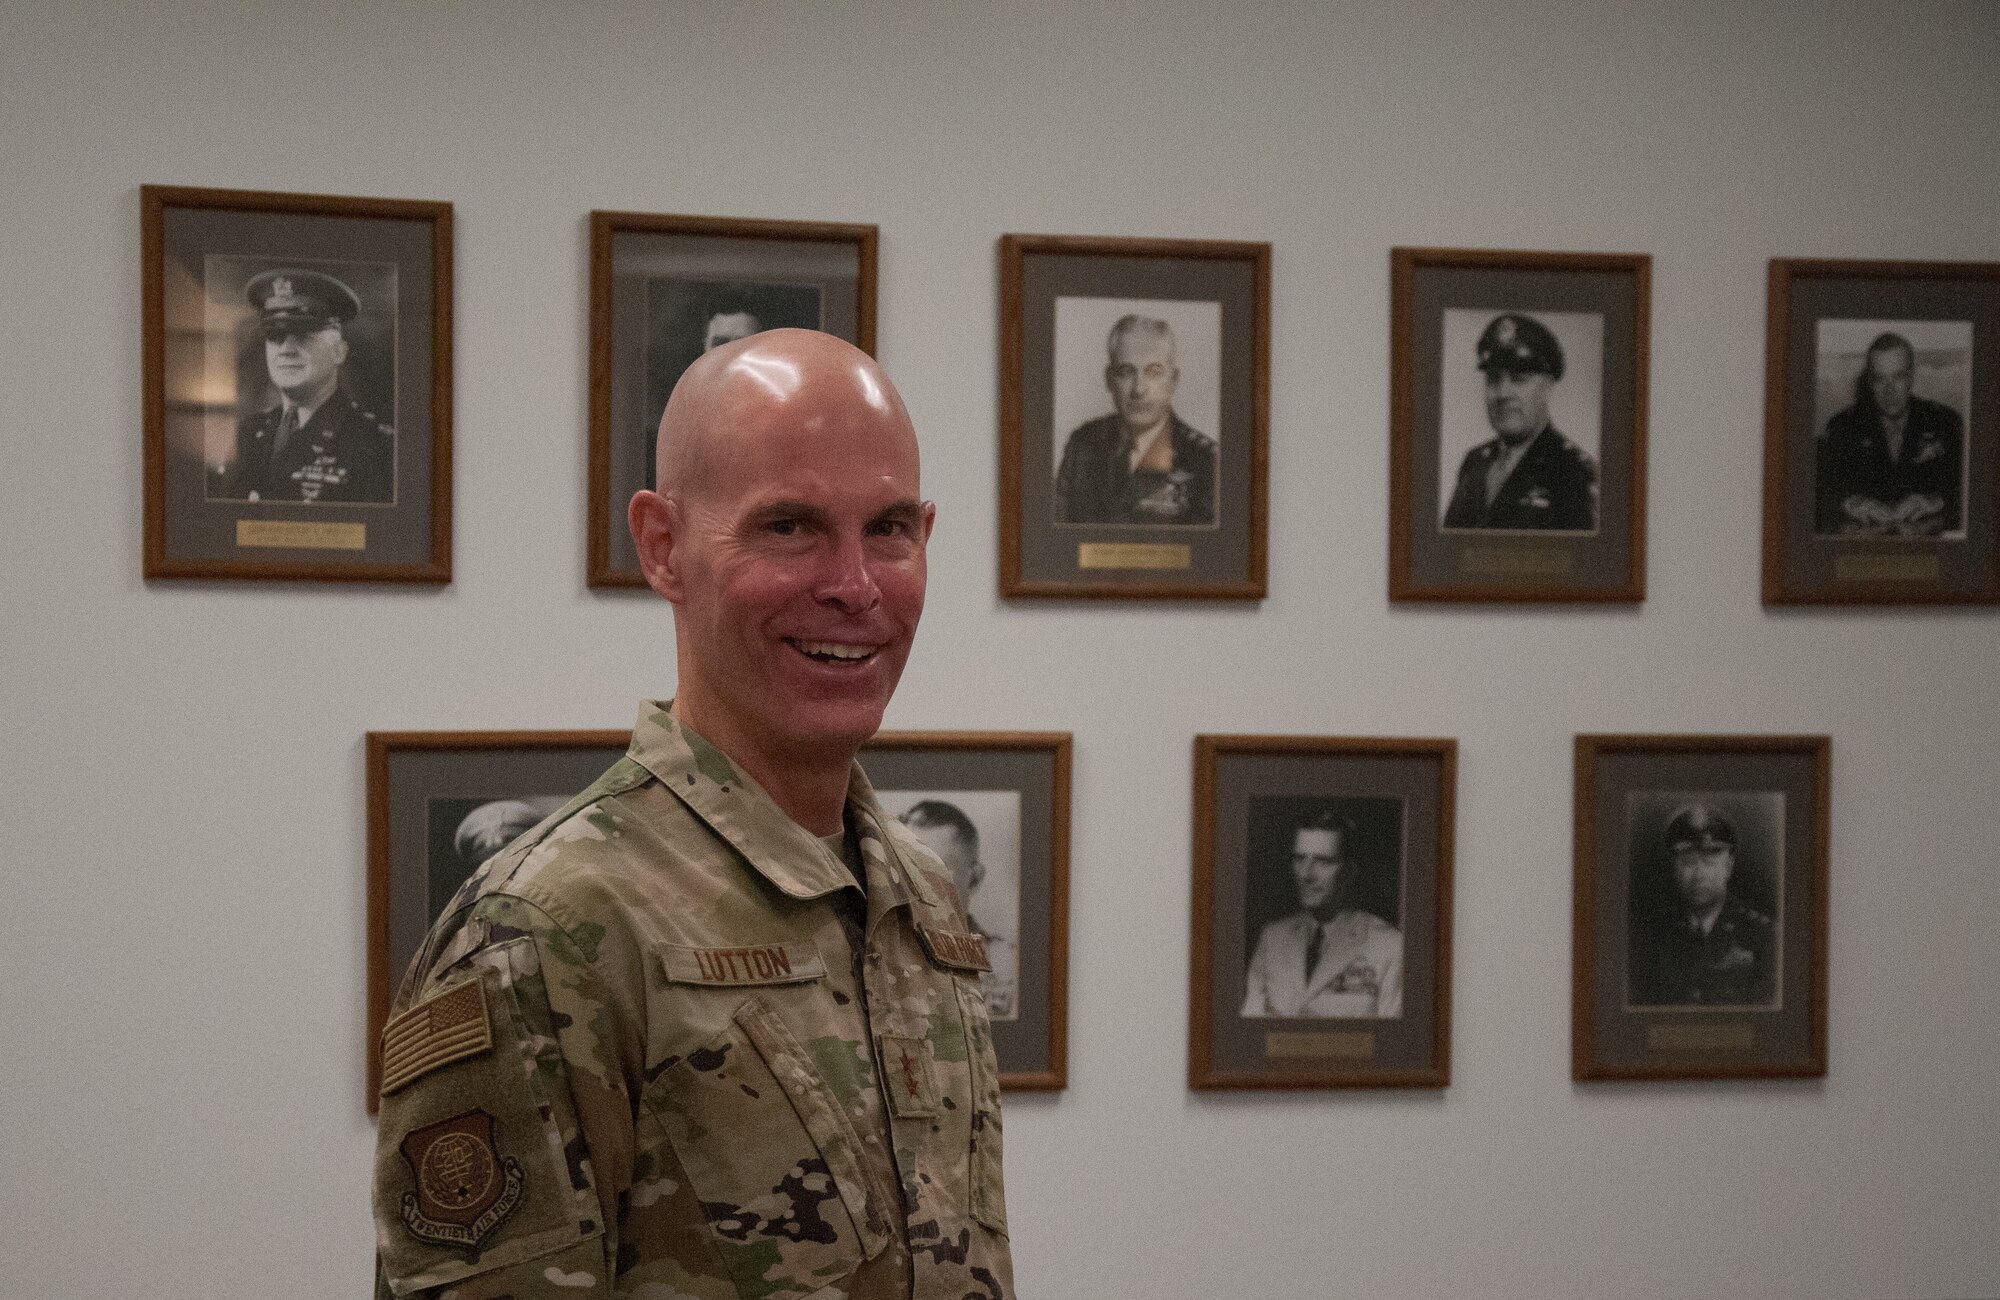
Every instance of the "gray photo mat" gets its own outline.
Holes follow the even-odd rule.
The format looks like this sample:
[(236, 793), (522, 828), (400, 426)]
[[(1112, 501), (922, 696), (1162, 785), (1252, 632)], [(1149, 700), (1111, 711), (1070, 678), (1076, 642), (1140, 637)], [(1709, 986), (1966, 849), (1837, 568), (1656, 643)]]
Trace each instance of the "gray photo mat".
[(628, 502), (635, 492), (655, 486), (646, 480), (647, 450), (657, 434), (658, 413), (648, 400), (648, 284), (662, 278), (714, 281), (751, 281), (812, 285), (820, 289), (823, 330), (858, 345), (860, 249), (854, 242), (676, 234), (656, 231), (618, 230), (612, 235), (611, 342), (609, 479), (607, 505), (609, 564), (615, 569), (637, 572), (640, 564), (626, 524)]
[[(1636, 307), (1637, 278), (1630, 272), (1430, 267), (1416, 268), (1412, 292), (1412, 414), (1410, 499), (1405, 503), (1411, 522), (1411, 577), (1422, 586), (1517, 588), (1523, 580), (1514, 574), (1489, 575), (1468, 571), (1466, 551), (1564, 552), (1569, 569), (1556, 583), (1581, 590), (1624, 588), (1632, 579), (1631, 527), (1634, 473)], [(1439, 520), (1441, 391), (1446, 366), (1475, 369), (1475, 358), (1442, 356), (1444, 312), (1451, 308), (1503, 312), (1594, 312), (1604, 316), (1598, 527), (1595, 534), (1445, 531)]]
[(888, 790), (1005, 790), (1020, 794), (1019, 956), (1017, 1019), (992, 1023), (995, 1050), (1002, 1073), (1045, 1073), (1054, 1067), (1049, 1058), (1051, 945), (1054, 903), (1051, 879), (1055, 757), (1051, 750), (991, 750), (864, 748), (859, 760), (873, 787)]
[[(1342, 1063), (1342, 1072), (1395, 1074), (1433, 1067), (1438, 960), (1439, 871), (1442, 764), (1432, 755), (1296, 755), (1223, 753), (1216, 756), (1209, 1004), (1212, 1069), (1226, 1074), (1323, 1074), (1328, 1063), (1310, 1058), (1266, 1058), (1264, 1038), (1271, 1031), (1369, 1030), (1378, 1048), (1371, 1061)], [(1249, 868), (1248, 855), (1250, 800), (1275, 796), (1310, 798), (1370, 797), (1402, 800), (1404, 989), (1403, 1014), (1400, 1019), (1294, 1017), (1279, 1019), (1241, 1017), (1250, 947), (1246, 939)]]
[(389, 871), (388, 890), (388, 967), (392, 993), (429, 930), (431, 910), (449, 900), (430, 898), (429, 845), (429, 807), (434, 799), (514, 799), (556, 795), (572, 796), (588, 787), (627, 751), (622, 746), (597, 748), (513, 749), (392, 749), (388, 756)]
[[(1162, 582), (1243, 583), (1251, 577), (1250, 517), (1255, 388), (1255, 264), (1249, 260), (1077, 254), (1030, 253), (1023, 256), (1020, 439), (1021, 578), (1026, 582), (1087, 582), (1151, 586)], [(1222, 309), (1220, 376), (1221, 418), (1218, 434), (1218, 529), (1199, 529), (1180, 526), (1054, 525), (1054, 484), (1049, 469), (1057, 454), (1056, 440), (1072, 432), (1052, 428), (1055, 301), (1057, 297), (1097, 297), (1220, 302)], [(1078, 563), (1078, 546), (1093, 542), (1182, 544), (1191, 547), (1191, 568), (1171, 570), (1082, 569)]]
[[(1989, 591), (1995, 584), (1997, 515), (1996, 510), (1996, 435), (2000, 435), (2000, 281), (1794, 276), (1790, 283), (1786, 320), (1785, 455), (1783, 564), (1788, 588), (1832, 593), (1858, 584), (1841, 581), (1834, 567), (1841, 556), (1915, 557), (1936, 563), (1937, 579), (1921, 585), (1951, 593)], [(1963, 504), (1966, 528), (1963, 540), (1932, 538), (1827, 538), (1814, 535), (1816, 439), (1814, 392), (1818, 321), (1826, 319), (1945, 320), (1972, 321), (1971, 410), (1961, 412), (1969, 452)]]
[[(421, 564), (430, 561), (434, 417), (431, 409), (434, 347), (433, 222), (427, 221), (169, 206), (162, 217), (165, 410), (164, 530), (166, 555), (175, 560), (238, 560), (252, 557), (235, 543), (238, 520), (366, 524), (368, 545), (362, 550), (312, 549), (312, 563), (335, 565)], [(395, 429), (396, 505), (208, 500), (202, 405), (174, 397), (183, 375), (199, 375), (204, 364), (205, 262), (210, 254), (308, 263), (331, 261), (386, 262), (396, 266), (397, 306), (392, 386), (396, 398), (394, 416), (382, 412)], [(265, 560), (287, 552), (259, 550), (253, 558)]]
[[(1800, 1064), (1810, 1059), (1815, 985), (1812, 977), (1815, 909), (1820, 905), (1813, 877), (1821, 846), (1816, 844), (1815, 758), (1810, 753), (1715, 753), (1601, 753), (1596, 760), (1596, 787), (1592, 792), (1595, 827), (1592, 931), (1593, 985), (1588, 991), (1595, 1059), (1611, 1067), (1715, 1065), (1721, 1068)], [(1625, 1008), (1625, 992), (1630, 953), (1630, 845), (1628, 841), (1628, 804), (1631, 795), (1667, 791), (1777, 793), (1783, 797), (1781, 916), (1775, 919), (1779, 927), (1782, 1001), (1778, 1009)], [(1753, 1026), (1752, 1051), (1653, 1050), (1646, 1043), (1654, 1025), (1705, 1026), (1728, 1020)]]

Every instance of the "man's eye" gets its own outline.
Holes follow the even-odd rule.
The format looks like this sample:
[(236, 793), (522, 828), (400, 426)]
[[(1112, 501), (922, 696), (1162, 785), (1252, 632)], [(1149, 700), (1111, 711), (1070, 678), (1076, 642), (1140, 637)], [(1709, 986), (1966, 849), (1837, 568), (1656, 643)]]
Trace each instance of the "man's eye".
[(774, 519), (767, 526), (768, 531), (778, 536), (789, 536), (796, 535), (800, 528), (800, 522), (795, 519)]
[(907, 534), (909, 530), (907, 522), (900, 519), (881, 519), (872, 522), (869, 527), (870, 534), (876, 536), (902, 536)]

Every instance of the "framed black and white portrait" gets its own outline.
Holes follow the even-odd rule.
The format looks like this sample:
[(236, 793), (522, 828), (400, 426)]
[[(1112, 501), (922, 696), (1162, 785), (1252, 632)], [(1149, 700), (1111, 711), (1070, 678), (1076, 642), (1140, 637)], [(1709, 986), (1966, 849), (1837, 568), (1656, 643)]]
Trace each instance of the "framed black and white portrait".
[(148, 186), (142, 188), (147, 577), (177, 577), (444, 582), (450, 577), (451, 207), (441, 203)]
[(1268, 244), (1007, 235), (1002, 238), (1002, 590), (1009, 596), (1254, 597), (1263, 595), (1265, 420), (1268, 361)]
[(1245, 997), (1239, 1014), (1246, 1019), (1337, 1019), (1398, 1020), (1402, 1014), (1406, 800), (1400, 797), (1252, 795), (1247, 805), (1244, 943), (1249, 956), (1244, 968)]
[(1996, 402), (2000, 400), (2000, 265), (1776, 260), (1771, 263), (1768, 308), (1764, 582), (1766, 604), (1978, 603), (2000, 601), (2000, 561), (1996, 561)]
[(591, 384), (588, 584), (594, 587), (645, 586), (626, 524), (626, 506), (634, 492), (656, 485), (656, 430), (669, 395), (685, 369), (708, 349), (778, 327), (817, 329), (839, 336), (873, 355), (875, 343), (876, 226), (598, 211), (591, 214)]
[(1776, 1011), (1782, 1004), (1782, 955), (1784, 944), (1784, 792), (1776, 790), (1631, 790), (1626, 793), (1625, 826), (1628, 946), (1623, 1009), (1718, 1009), (1730, 1011)]
[(883, 732), (870, 741), (859, 758), (885, 811), (898, 819), (946, 865), (965, 905), (971, 931), (980, 936), (990, 969), (980, 975), (1004, 1089), (1053, 1090), (1067, 1085), (1068, 866), (1070, 738), (1067, 733), (987, 732)]
[(1392, 374), (1391, 597), (1398, 600), (1523, 601), (1635, 601), (1643, 598), (1645, 402), (1650, 261), (1645, 255), (1530, 253), (1398, 248), (1392, 251)]
[(367, 924), (368, 1110), (376, 1111), (380, 1073), (380, 1038), (395, 988), (428, 932), (461, 885), (489, 858), (584, 790), (625, 753), (631, 739), (628, 731), (558, 731), (369, 732), (367, 736), (368, 863)]
[(1451, 877), (1455, 741), (1246, 736), (1198, 736), (1197, 740), (1189, 1086), (1215, 1088), (1436, 1087), (1449, 1080)]
[(1756, 1077), (1824, 1074), (1828, 739), (1810, 736), (1578, 736), (1576, 744), (1576, 886), (1574, 923), (1573, 1076), (1579, 1079)]
[(878, 790), (884, 809), (912, 830), (949, 868), (966, 907), (969, 930), (980, 936), (991, 967), (979, 977), (989, 1017), (997, 1024), (1018, 1019), (1020, 1010), (1020, 962), (1021, 792), (1017, 790)]

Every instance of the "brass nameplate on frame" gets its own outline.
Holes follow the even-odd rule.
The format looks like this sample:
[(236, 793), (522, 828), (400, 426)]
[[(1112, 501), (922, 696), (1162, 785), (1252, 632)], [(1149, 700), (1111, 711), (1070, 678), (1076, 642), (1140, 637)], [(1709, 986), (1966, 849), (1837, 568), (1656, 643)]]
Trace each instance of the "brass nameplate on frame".
[(1869, 582), (1937, 582), (1941, 576), (1939, 557), (1934, 554), (1853, 554), (1836, 556), (1834, 563), (1835, 580)]
[(366, 524), (360, 523), (257, 520), (239, 519), (236, 523), (236, 546), (243, 547), (339, 550), (366, 550)]
[(1329, 1058), (1364, 1060), (1372, 1058), (1375, 1052), (1375, 1036), (1373, 1030), (1312, 1032), (1292, 1031), (1269, 1032), (1265, 1035), (1264, 1054), (1267, 1058)]
[(1754, 1046), (1754, 1025), (1742, 1022), (1709, 1025), (1667, 1024), (1648, 1026), (1646, 1037), (1647, 1050), (1718, 1051), (1750, 1051)]
[(1466, 574), (1486, 576), (1531, 577), (1561, 576), (1570, 574), (1573, 568), (1573, 555), (1567, 550), (1539, 548), (1531, 549), (1468, 547), (1461, 553), (1460, 568)]
[(1082, 569), (1119, 569), (1184, 570), (1192, 568), (1192, 547), (1186, 544), (1096, 543), (1080, 543), (1078, 550), (1078, 567)]

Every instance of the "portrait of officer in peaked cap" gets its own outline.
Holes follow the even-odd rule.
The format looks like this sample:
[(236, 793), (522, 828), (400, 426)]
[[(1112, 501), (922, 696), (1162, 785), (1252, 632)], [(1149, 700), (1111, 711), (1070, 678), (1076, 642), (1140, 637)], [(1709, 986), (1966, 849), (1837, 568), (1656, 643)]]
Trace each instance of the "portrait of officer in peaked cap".
[(363, 300), (345, 280), (327, 272), (294, 265), (269, 268), (251, 276), (242, 291), (262, 353), (262, 376), (249, 366), (239, 367), (236, 434), (231, 459), (209, 467), (207, 496), (211, 499), (301, 503), (392, 504), (395, 500), (395, 434), (392, 419), (361, 399), (347, 381)]
[(1631, 939), (1627, 1003), (1633, 1007), (1748, 1008), (1776, 1006), (1778, 959), (1775, 857), (1780, 819), (1765, 809), (1778, 795), (1699, 796), (1652, 796), (1665, 817), (1636, 817), (1632, 840)]
[[(1552, 415), (1570, 360), (1557, 332), (1541, 314), (1511, 311), (1488, 315), (1472, 351), (1490, 436), (1464, 452), (1451, 483), (1441, 525), (1448, 530), (1524, 530), (1558, 532), (1592, 532), (1597, 527), (1598, 471), (1595, 455), (1557, 427)], [(1456, 350), (1446, 352), (1444, 381), (1447, 388), (1467, 382)], [(1454, 309), (1447, 317), (1464, 317), (1475, 313)], [(1601, 338), (1601, 317), (1580, 317), (1596, 323)]]

